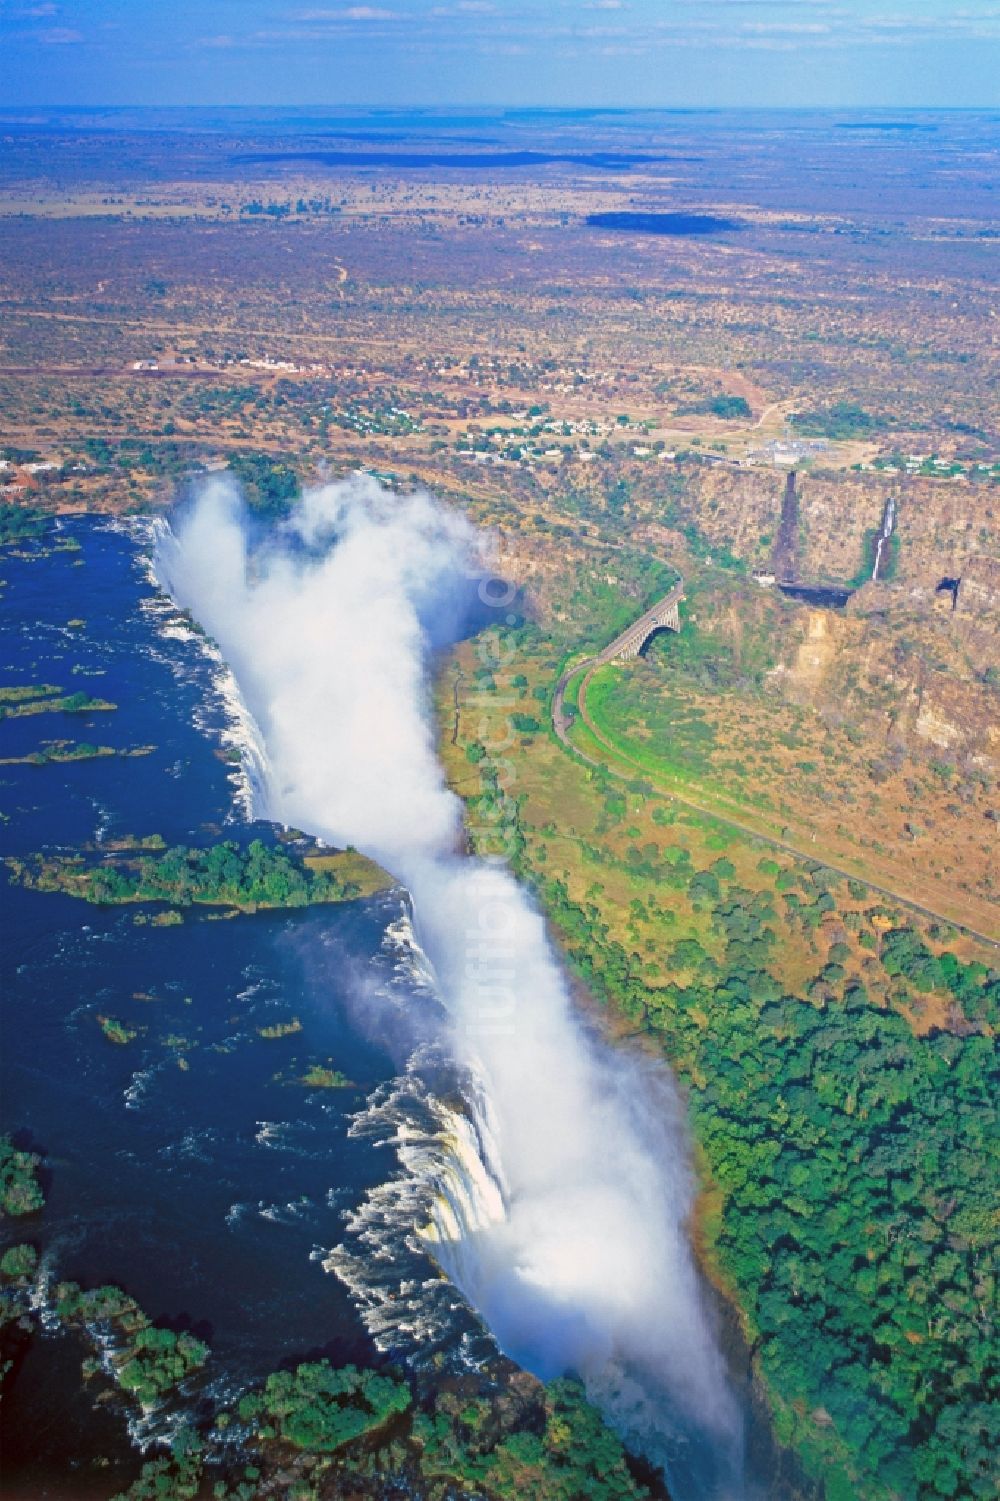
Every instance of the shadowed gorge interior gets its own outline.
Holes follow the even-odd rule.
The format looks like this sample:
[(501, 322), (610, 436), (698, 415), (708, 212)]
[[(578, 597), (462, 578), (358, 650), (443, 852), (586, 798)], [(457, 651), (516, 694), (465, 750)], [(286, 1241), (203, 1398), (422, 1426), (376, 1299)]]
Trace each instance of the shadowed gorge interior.
[(543, 1377), (576, 1372), (616, 1424), (663, 1464), (676, 1497), (746, 1495), (740, 1452), (740, 1422), (683, 1233), (691, 1196), (686, 1153), (669, 1082), (649, 1064), (613, 1055), (580, 1029), (538, 914), (502, 867), (455, 856), (459, 810), (437, 767), (429, 718), (427, 640), (430, 623), (475, 561), (475, 538), (466, 526), (419, 493), (400, 502), (365, 480), (308, 492), (286, 524), (287, 545), (271, 542), (250, 558), (239, 501), (227, 483), (216, 481), (159, 545), (157, 569), (175, 599), (209, 631), (229, 661), (259, 732), (258, 813), (341, 844), (356, 844), (399, 875), (413, 896), (416, 930), (450, 1020), (449, 1046), (469, 1079), (464, 1095), (473, 1133), (455, 1124), (479, 1162), (456, 1161), (451, 1172), (462, 1181), (426, 1230), (441, 1261), (489, 1324), (503, 1349)]
[[(324, 6), (128, 4), (59, 0), (59, 7), (0, 4), (6, 104), (0, 112), (0, 1343), (6, 1491), (29, 1501), (770, 1501), (983, 1501), (997, 1490), (996, 1231), (1000, 997), (1000, 443), (996, 330), (996, 17), (928, 0), (893, 18), (876, 1), (684, 3)], [(421, 105), (422, 90), (459, 76), (464, 106)], [(613, 84), (673, 108), (607, 108)], [(762, 107), (703, 108), (741, 84)], [(120, 105), (97, 98), (117, 74)]]

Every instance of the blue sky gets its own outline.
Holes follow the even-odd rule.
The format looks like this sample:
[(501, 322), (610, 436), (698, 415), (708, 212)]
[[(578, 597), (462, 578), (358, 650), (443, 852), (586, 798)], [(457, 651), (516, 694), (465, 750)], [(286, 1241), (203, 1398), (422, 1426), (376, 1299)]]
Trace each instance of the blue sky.
[(717, 105), (988, 106), (1000, 105), (1000, 0), (697, 0), (381, 0), (366, 5), (323, 0), (0, 0), (0, 104), (322, 104), (388, 106), (405, 104), (713, 106)]

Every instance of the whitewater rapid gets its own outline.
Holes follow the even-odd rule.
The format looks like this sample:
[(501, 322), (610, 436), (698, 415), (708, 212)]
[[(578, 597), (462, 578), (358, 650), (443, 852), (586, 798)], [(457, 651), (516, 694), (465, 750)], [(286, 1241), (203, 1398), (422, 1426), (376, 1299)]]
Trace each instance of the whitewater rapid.
[[(363, 479), (309, 491), (279, 534), (255, 542), (238, 495), (229, 481), (214, 478), (157, 543), (155, 568), (164, 589), (209, 632), (233, 678), (255, 814), (308, 831), (336, 845), (355, 844), (393, 872), (412, 895), (412, 915), (393, 936), (410, 1006), (420, 998), (435, 1023), (412, 1041), (398, 1080), (370, 1102), (354, 1126), (391, 1143), (401, 1170), (349, 1215), (345, 1243), (326, 1262), (352, 1289), (382, 1347), (432, 1350), (454, 1310), (454, 1294), (439, 1274), (421, 1275), (426, 1248), (487, 1324), (503, 1351), (545, 1379), (572, 1369), (622, 1434), (665, 1469), (675, 1501), (729, 1501), (742, 1496), (740, 1420), (685, 1233), (693, 1192), (679, 1107), (668, 1072), (648, 1060), (612, 1051), (580, 1026), (541, 916), (504, 866), (461, 856), (461, 810), (438, 768), (429, 696), (432, 648), (455, 637), (478, 563), (476, 534), (425, 494), (398, 497)], [(402, 1005), (400, 1033), (413, 1024)], [(463, 1336), (475, 1355), (472, 1324)]]
[(872, 581), (878, 581), (882, 562), (883, 553), (891, 538), (894, 529), (896, 505), (894, 497), (889, 497), (885, 507), (880, 531), (877, 540), (871, 577)]

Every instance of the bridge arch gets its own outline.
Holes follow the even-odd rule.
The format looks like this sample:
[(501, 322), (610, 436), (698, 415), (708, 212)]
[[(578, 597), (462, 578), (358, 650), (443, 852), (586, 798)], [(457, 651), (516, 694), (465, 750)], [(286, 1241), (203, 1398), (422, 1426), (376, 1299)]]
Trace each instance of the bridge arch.
[(679, 601), (683, 596), (680, 583), (661, 601), (619, 636), (603, 654), (604, 660), (627, 660), (636, 658), (653, 635), (660, 630), (680, 631)]

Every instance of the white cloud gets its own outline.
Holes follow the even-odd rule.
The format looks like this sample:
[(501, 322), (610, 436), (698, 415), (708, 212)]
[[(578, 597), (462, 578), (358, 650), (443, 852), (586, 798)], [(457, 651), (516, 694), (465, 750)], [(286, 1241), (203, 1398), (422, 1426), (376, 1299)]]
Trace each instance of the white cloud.
[(743, 33), (763, 34), (800, 35), (809, 35), (828, 34), (831, 28), (826, 23), (776, 22), (743, 22), (740, 28)]
[(53, 27), (35, 34), (38, 41), (45, 45), (70, 45), (82, 43), (84, 39), (82, 33), (72, 28), (64, 27)]
[(456, 1066), (448, 1093), (467, 1088), (468, 1112), (452, 1113), (473, 1153), (452, 1159), (470, 1190), (460, 1200), (485, 1212), (441, 1216), (434, 1250), (497, 1335), (501, 1347), (533, 1370), (578, 1370), (657, 1462), (682, 1422), (720, 1460), (705, 1489), (733, 1495), (739, 1426), (725, 1368), (703, 1300), (685, 1230), (694, 1190), (671, 1079), (648, 1059), (613, 1051), (580, 1022), (540, 913), (503, 866), (456, 855), (462, 813), (437, 764), (434, 727), (427, 712), (431, 631), (460, 616), (474, 579), (489, 580), (469, 526), (419, 493), (395, 497), (361, 478), (307, 493), (279, 543), (249, 562), (241, 515), (229, 486), (217, 478), (157, 552), (157, 573), (219, 643), (259, 729), (257, 814), (369, 852), (413, 892), (413, 923), (449, 1024), (440, 1038)]
[(346, 7), (311, 9), (297, 12), (293, 19), (304, 22), (333, 21), (361, 22), (374, 21), (394, 21), (404, 19), (400, 13), (381, 7), (365, 5), (351, 5)]

